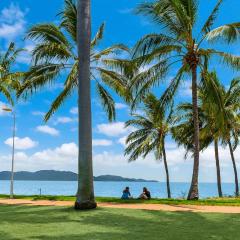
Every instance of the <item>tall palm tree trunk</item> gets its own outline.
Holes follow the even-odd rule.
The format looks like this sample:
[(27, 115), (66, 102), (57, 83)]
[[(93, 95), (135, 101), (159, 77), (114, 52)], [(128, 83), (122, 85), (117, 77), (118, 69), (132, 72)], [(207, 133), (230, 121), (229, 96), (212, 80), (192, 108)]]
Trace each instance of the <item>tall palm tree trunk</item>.
[(78, 54), (79, 58), (78, 81), (78, 92), (79, 128), (79, 144), (78, 167), (78, 185), (77, 198), (75, 204), (75, 209), (89, 209), (96, 208), (96, 203), (94, 197), (93, 179), (92, 158), (92, 134), (91, 111), (91, 94), (90, 71), (90, 50), (91, 28), (90, 5), (90, 0), (78, 0), (77, 11), (77, 34)]
[(237, 169), (234, 155), (232, 145), (230, 141), (228, 143), (230, 152), (233, 165), (234, 172), (235, 178), (235, 194), (238, 198), (239, 194), (239, 190), (238, 177)]
[(197, 67), (193, 65), (192, 70), (192, 93), (193, 111), (194, 131), (194, 158), (193, 171), (191, 184), (190, 189), (188, 195), (188, 200), (197, 200), (199, 197), (198, 185), (199, 165), (199, 126), (198, 107), (198, 103), (197, 84)]
[(217, 177), (217, 181), (218, 191), (219, 197), (222, 197), (222, 193), (221, 180), (220, 165), (219, 157), (218, 144), (218, 140), (216, 139), (214, 139), (214, 143), (215, 155), (216, 165)]
[(167, 160), (165, 148), (165, 144), (163, 139), (163, 156), (164, 164), (166, 175), (166, 180), (167, 190), (168, 198), (171, 198), (171, 192), (170, 185), (169, 174)]

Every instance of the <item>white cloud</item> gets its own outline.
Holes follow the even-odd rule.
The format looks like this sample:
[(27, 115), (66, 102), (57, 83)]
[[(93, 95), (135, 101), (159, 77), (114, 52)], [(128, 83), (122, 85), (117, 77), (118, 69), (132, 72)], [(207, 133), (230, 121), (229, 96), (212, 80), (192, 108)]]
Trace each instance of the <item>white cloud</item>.
[(189, 97), (189, 99), (192, 95), (192, 89), (191, 82), (190, 80), (186, 80), (186, 82), (185, 80), (180, 90), (179, 91), (179, 95), (183, 96), (184, 97)]
[(74, 121), (74, 119), (69, 117), (58, 117), (55, 123), (56, 124), (60, 124), (58, 123), (62, 124), (69, 123)]
[[(150, 154), (144, 159), (140, 158), (136, 161), (128, 164), (127, 157), (122, 154), (117, 154), (113, 152), (104, 151), (104, 152), (94, 155), (94, 166), (95, 172), (98, 172), (98, 174), (116, 174), (124, 176), (133, 177), (139, 177), (147, 179), (160, 179), (161, 181), (165, 181), (165, 174), (164, 170), (163, 163), (159, 161), (156, 161), (154, 155)], [(177, 149), (167, 149), (167, 157), (170, 174), (170, 178), (172, 182), (191, 182), (193, 160), (190, 155), (185, 161), (184, 156), (185, 151), (182, 147)], [(215, 162), (214, 151), (213, 147), (208, 147), (210, 148), (200, 154), (200, 161), (199, 182), (216, 182), (216, 167)], [(222, 182), (234, 182), (234, 178), (231, 160), (230, 155), (227, 149), (219, 148), (222, 179)], [(235, 154), (237, 165), (240, 161), (240, 149), (238, 148), (235, 152)]]
[(116, 123), (111, 123), (101, 124), (97, 125), (98, 132), (103, 134), (107, 136), (114, 137), (120, 136), (128, 133), (135, 130), (135, 128), (131, 127), (125, 128), (125, 123), (123, 122), (114, 122)]
[(76, 107), (74, 107), (70, 109), (70, 113), (74, 114), (78, 114), (78, 108)]
[(145, 116), (146, 115), (144, 111), (139, 108), (140, 109), (135, 109), (137, 110), (133, 111), (133, 114), (141, 115)]
[(128, 107), (126, 104), (120, 103), (116, 103), (115, 106), (116, 109), (124, 109)]
[(30, 54), (28, 52), (24, 51), (20, 53), (17, 59), (17, 62), (23, 64), (29, 64), (31, 63), (31, 59), (32, 59)]
[(78, 148), (76, 144), (74, 143), (64, 143), (66, 144), (62, 144), (60, 147), (56, 148), (56, 153), (61, 155), (64, 156), (69, 156), (73, 157), (77, 155), (78, 151)]
[(178, 145), (173, 141), (166, 141), (165, 143), (165, 147), (167, 150), (172, 149), (178, 149)]
[(34, 111), (33, 110), (32, 115), (37, 116), (44, 116), (45, 114), (45, 112), (38, 111)]
[(42, 126), (38, 126), (36, 129), (36, 131), (48, 134), (53, 136), (57, 136), (59, 135), (59, 131), (57, 129), (50, 127), (46, 125), (40, 125)]
[[(155, 160), (154, 154), (150, 154), (144, 159), (140, 158), (134, 162), (128, 163), (128, 157), (122, 153), (118, 153), (113, 150), (93, 154), (93, 159), (94, 175), (109, 174), (119, 175), (129, 177), (151, 179), (157, 179), (165, 182), (165, 175), (163, 163)], [(78, 147), (74, 142), (63, 144), (55, 148), (50, 148), (28, 155), (23, 152), (16, 152), (16, 171), (21, 171), (23, 170), (32, 171), (52, 169), (59, 170), (72, 171), (77, 172)], [(187, 160), (184, 160), (184, 149), (180, 148), (178, 149), (167, 149), (167, 156), (170, 174), (170, 178), (172, 182), (190, 182), (191, 179), (193, 159), (189, 157)], [(216, 182), (216, 173), (214, 155), (214, 150), (211, 145), (208, 150), (201, 154), (200, 159), (200, 182)], [(230, 156), (228, 149), (219, 148), (222, 173), (222, 182), (233, 182), (234, 178)], [(11, 154), (6, 155), (0, 155), (0, 164), (2, 170), (9, 170), (11, 162)], [(235, 152), (237, 164), (240, 162), (240, 147)]]
[(122, 137), (117, 141), (125, 147), (126, 145), (127, 136), (123, 136), (125, 137)]
[(142, 65), (139, 69), (139, 72), (142, 73), (150, 69), (154, 64), (147, 64), (143, 66)]
[(74, 143), (64, 143), (66, 144), (62, 144), (61, 146), (54, 149), (48, 149), (34, 153), (31, 157), (31, 159), (35, 159), (37, 161), (43, 161), (41, 160), (48, 161), (54, 161), (52, 162), (59, 160), (59, 161), (64, 160), (69, 160), (72, 158), (73, 160), (76, 159), (78, 152), (78, 148), (76, 144)]
[[(33, 148), (33, 147), (37, 146), (38, 142), (33, 141), (33, 140), (28, 137), (23, 138), (15, 137), (15, 148), (20, 150), (24, 150)], [(12, 147), (13, 145), (13, 138), (9, 138), (3, 142), (7, 145)]]
[(35, 44), (31, 42), (27, 42), (24, 48), (25, 49), (29, 52), (33, 51), (36, 45)]
[(0, 37), (9, 40), (13, 40), (22, 33), (24, 32), (25, 28), (26, 22), (24, 18), (26, 13), (26, 11), (24, 12), (17, 6), (12, 3), (11, 2), (10, 6), (3, 9), (0, 14)]
[(31, 54), (32, 50), (34, 49), (35, 45), (34, 43), (28, 40), (27, 41), (26, 39), (25, 44), (23, 47), (24, 51), (20, 52), (20, 53), (17, 59), (18, 62), (24, 64), (30, 64), (32, 59)]
[[(22, 152), (16, 152), (15, 157), (16, 161), (15, 162), (15, 171), (26, 171), (49, 170), (53, 169), (57, 170), (72, 171), (77, 172), (77, 164), (78, 148), (75, 143), (65, 143), (60, 146), (53, 149), (46, 149), (42, 151), (38, 151), (31, 155), (27, 155), (26, 153)], [(6, 155), (0, 155), (0, 163), (4, 170), (9, 170), (11, 162), (11, 154)]]
[(92, 144), (93, 142), (93, 146), (110, 146), (114, 143), (112, 141), (105, 139), (93, 139)]

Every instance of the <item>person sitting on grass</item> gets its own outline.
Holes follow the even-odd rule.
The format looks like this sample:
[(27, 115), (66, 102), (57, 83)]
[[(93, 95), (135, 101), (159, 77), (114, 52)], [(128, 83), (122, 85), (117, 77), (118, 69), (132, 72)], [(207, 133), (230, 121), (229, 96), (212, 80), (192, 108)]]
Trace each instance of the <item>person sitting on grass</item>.
[(149, 190), (145, 187), (144, 186), (142, 194), (138, 197), (140, 198), (138, 199), (149, 200), (151, 199), (151, 195), (150, 191), (147, 191)]
[(129, 187), (126, 187), (123, 191), (122, 197), (120, 198), (126, 200), (127, 199), (131, 199), (132, 198)]

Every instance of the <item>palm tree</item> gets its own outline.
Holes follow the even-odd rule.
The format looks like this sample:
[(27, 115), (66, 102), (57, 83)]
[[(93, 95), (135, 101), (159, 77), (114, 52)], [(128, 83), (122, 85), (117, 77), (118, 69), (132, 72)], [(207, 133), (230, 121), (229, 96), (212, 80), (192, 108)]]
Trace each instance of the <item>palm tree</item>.
[(91, 34), (90, 1), (84, 0), (79, 0), (77, 5), (74, 0), (64, 0), (64, 10), (58, 15), (61, 17), (59, 25), (53, 24), (40, 24), (32, 27), (27, 34), (27, 38), (36, 42), (36, 46), (32, 52), (33, 65), (27, 74), (24, 82), (18, 95), (31, 93), (47, 84), (52, 84), (63, 73), (67, 74), (63, 89), (58, 96), (53, 102), (49, 111), (45, 116), (46, 122), (52, 115), (65, 101), (69, 97), (77, 90), (79, 95), (78, 101), (79, 119), (79, 135), (78, 184), (77, 199), (75, 205), (76, 209), (96, 208), (96, 204), (94, 198), (93, 179), (92, 160), (92, 136), (91, 113), (91, 100), (90, 89), (91, 84), (90, 79), (95, 80), (96, 87), (104, 108), (108, 114), (109, 120), (115, 120), (115, 104), (113, 99), (110, 94), (103, 85), (104, 83), (96, 76), (109, 72), (104, 67), (104, 62), (108, 56), (122, 50), (128, 50), (122, 45), (115, 45), (100, 51), (96, 50), (103, 36), (104, 28), (103, 24), (91, 42), (90, 40)]
[(78, 97), (79, 125), (79, 143), (78, 166), (78, 185), (77, 198), (75, 204), (75, 209), (89, 209), (96, 208), (97, 205), (94, 197), (93, 180), (92, 157), (92, 140), (91, 107), (91, 95), (90, 72), (90, 64), (91, 42), (91, 23), (90, 4), (90, 0), (79, 0), (77, 8), (77, 35), (78, 57), (79, 60), (78, 65)]
[[(194, 153), (194, 147), (193, 143), (194, 135), (192, 104), (188, 103), (183, 103), (178, 106), (175, 120), (175, 124), (172, 128), (172, 133), (174, 140), (178, 143), (179, 147), (181, 144), (186, 150), (185, 158), (188, 156), (189, 152)], [(199, 119), (200, 141), (200, 150), (202, 151), (206, 149), (214, 141), (214, 149), (216, 166), (217, 180), (218, 191), (219, 197), (222, 197), (221, 178), (220, 166), (219, 155), (218, 144), (219, 146), (219, 140), (216, 134), (214, 127), (212, 124), (213, 119), (217, 121), (216, 117), (212, 118), (210, 123), (209, 121), (209, 117), (202, 107), (202, 105), (198, 107)], [(206, 135), (206, 130), (210, 128), (211, 125), (213, 127)], [(213, 114), (210, 115), (213, 117)]]
[[(233, 79), (230, 84), (230, 87), (227, 89), (224, 88), (224, 94), (222, 108), (225, 116), (224, 121), (223, 134), (222, 138), (223, 144), (228, 146), (229, 148), (231, 158), (233, 166), (235, 183), (235, 192), (236, 196), (239, 196), (239, 189), (238, 176), (236, 164), (235, 160), (234, 151), (238, 145), (239, 141), (240, 129), (240, 117), (239, 113), (240, 105), (240, 78), (239, 77)], [(234, 144), (232, 144), (232, 139), (234, 142)]]
[(235, 187), (235, 193), (236, 197), (239, 197), (239, 187), (238, 178), (238, 174), (236, 164), (234, 153), (234, 149), (233, 149), (231, 141), (229, 141), (228, 144), (230, 153), (233, 166), (234, 173)]
[(23, 76), (23, 72), (13, 71), (13, 66), (16, 62), (16, 59), (21, 51), (24, 51), (21, 49), (16, 49), (15, 45), (12, 41), (9, 45), (8, 49), (4, 53), (0, 53), (0, 92), (5, 96), (9, 103), (13, 106), (14, 104), (14, 97), (12, 94), (13, 90), (15, 92), (19, 89), (20, 85), (20, 81)]
[(199, 97), (201, 104), (201, 109), (205, 117), (205, 124), (200, 130), (200, 142), (203, 142), (202, 146), (207, 147), (210, 143), (209, 139), (214, 143), (214, 147), (217, 176), (217, 182), (219, 198), (223, 196), (222, 192), (221, 175), (219, 155), (219, 141), (222, 136), (223, 122), (224, 117), (222, 109), (222, 105), (223, 95), (224, 89), (217, 77), (216, 72), (215, 72), (205, 74), (205, 78), (201, 85), (199, 89)]
[[(52, 23), (46, 24), (39, 24), (32, 27), (27, 34), (27, 38), (37, 43), (32, 53), (32, 59), (33, 65), (27, 74), (24, 83), (19, 92), (18, 95), (31, 93), (48, 84), (52, 84), (57, 81), (58, 77), (62, 74), (67, 76), (65, 80), (63, 89), (53, 102), (50, 109), (45, 116), (45, 121), (49, 120), (50, 118), (66, 100), (68, 98), (78, 89), (78, 66), (79, 62), (77, 44), (77, 7), (74, 0), (64, 0), (64, 10), (57, 16), (60, 16), (60, 23), (57, 25)], [(129, 51), (126, 47), (120, 44), (114, 45), (100, 51), (98, 49), (100, 43), (103, 38), (105, 25), (102, 24), (90, 44), (90, 78), (93, 79), (96, 86), (97, 93), (107, 114), (110, 121), (115, 120), (115, 103), (109, 91), (107, 90), (106, 85), (99, 77), (102, 73), (109, 74), (104, 61), (113, 59), (111, 57), (107, 58), (122, 51)]]
[(133, 57), (141, 59), (146, 65), (150, 65), (149, 70), (153, 75), (158, 76), (150, 82), (144, 81), (140, 82), (136, 82), (136, 87), (139, 89), (138, 100), (154, 85), (160, 80), (166, 77), (172, 67), (176, 66), (178, 69), (177, 73), (170, 83), (165, 93), (164, 101), (168, 103), (172, 99), (183, 80), (185, 74), (190, 74), (192, 82), (193, 124), (194, 122), (194, 158), (193, 171), (191, 185), (187, 199), (199, 199), (198, 186), (199, 160), (199, 125), (197, 89), (198, 85), (198, 72), (204, 70), (204, 59), (209, 59), (215, 56), (219, 58), (221, 62), (233, 67), (239, 68), (240, 62), (240, 57), (232, 55), (228, 53), (216, 50), (212, 48), (205, 48), (207, 40), (213, 42), (221, 39), (231, 43), (238, 38), (240, 31), (240, 23), (233, 23), (224, 25), (212, 30), (212, 28), (223, 0), (219, 0), (201, 29), (198, 35), (195, 35), (196, 31), (195, 27), (198, 14), (198, 0), (159, 0), (154, 2), (141, 4), (137, 9), (137, 13), (149, 17), (162, 28), (161, 33), (155, 34), (149, 34), (143, 37), (136, 45), (134, 50)]
[[(234, 79), (231, 83), (230, 90), (227, 94), (225, 88), (220, 83), (215, 72), (205, 74), (204, 79), (198, 89), (199, 94), (198, 95), (200, 104), (198, 107), (200, 125), (200, 149), (203, 150), (207, 148), (211, 143), (214, 143), (215, 161), (216, 159), (217, 178), (218, 192), (220, 197), (222, 197), (221, 178), (218, 146), (220, 141), (229, 146), (230, 150), (230, 153), (234, 153), (231, 150), (231, 135), (234, 136), (236, 147), (239, 134), (239, 117), (237, 113), (239, 109), (239, 94), (240, 88), (238, 79)], [(193, 151), (193, 127), (192, 104), (185, 103), (178, 106), (178, 112), (176, 120), (175, 120), (177, 124), (172, 128), (172, 135), (179, 145), (184, 145), (188, 153), (189, 151)], [(235, 182), (238, 179), (234, 155), (231, 154), (235, 176)], [(236, 184), (236, 193), (237, 195), (238, 182)]]
[(24, 72), (19, 72), (15, 70), (14, 69), (16, 62), (17, 58), (19, 55), (23, 50), (24, 49), (17, 49), (14, 44), (15, 43), (11, 42), (6, 52), (1, 52), (0, 55), (0, 92), (4, 95), (11, 107), (6, 107), (6, 106), (1, 109), (2, 110), (10, 113), (11, 112), (13, 116), (13, 141), (12, 156), (11, 175), (10, 196), (10, 198), (13, 198), (13, 194), (14, 172), (14, 153), (15, 133), (15, 125), (16, 117), (14, 107), (16, 94), (19, 89), (21, 85), (21, 81), (24, 76)]
[[(212, 143), (214, 143), (215, 160), (216, 164), (217, 180), (218, 191), (219, 197), (222, 197), (221, 177), (219, 155), (219, 142), (222, 132), (222, 128), (223, 118), (221, 106), (223, 93), (223, 88), (220, 84), (216, 76), (216, 73), (205, 73), (204, 78), (198, 88), (198, 100), (199, 104), (198, 108), (199, 118), (200, 142), (200, 150), (205, 150)], [(186, 156), (189, 151), (194, 152), (193, 139), (194, 139), (193, 116), (193, 105), (189, 103), (185, 103), (179, 105), (177, 109), (177, 116), (175, 120), (177, 124), (172, 128), (172, 135), (179, 145), (183, 145), (187, 151)]]
[(145, 158), (149, 153), (154, 152), (156, 160), (160, 160), (163, 159), (166, 174), (166, 178), (167, 190), (168, 198), (171, 198), (171, 192), (170, 188), (169, 175), (165, 145), (165, 140), (166, 136), (169, 132), (171, 123), (171, 118), (172, 112), (171, 110), (167, 116), (166, 110), (161, 106), (161, 103), (154, 95), (150, 94), (144, 99), (144, 113), (140, 115), (141, 114), (133, 114), (134, 118), (126, 122), (126, 126), (134, 126), (138, 128), (138, 129), (130, 134), (127, 138), (126, 142), (127, 146), (125, 150), (125, 154), (130, 156), (128, 161), (135, 161), (138, 157), (142, 156)]
[[(240, 78), (235, 78), (231, 81), (229, 89), (227, 89), (221, 85), (217, 77), (216, 73), (212, 73), (208, 75), (211, 81), (207, 80), (211, 85), (205, 86), (206, 91), (205, 92), (205, 98), (203, 102), (205, 112), (207, 109), (208, 116), (211, 116), (212, 124), (207, 128), (202, 130), (203, 134), (203, 138), (210, 133), (212, 133), (212, 136), (215, 136), (214, 142), (216, 154), (218, 155), (217, 140), (221, 140), (223, 145), (229, 147), (230, 154), (233, 166), (234, 173), (235, 179), (235, 193), (237, 197), (239, 194), (238, 177), (235, 159), (233, 150), (237, 147), (238, 143), (240, 126), (239, 118), (240, 100)], [(221, 178), (219, 169), (218, 177), (220, 182)], [(232, 145), (232, 140), (234, 140), (234, 148)], [(217, 94), (213, 95), (214, 91)], [(212, 132), (214, 128), (215, 133)], [(207, 98), (210, 101), (206, 101)], [(221, 196), (223, 194), (218, 194)], [(216, 167), (219, 168), (219, 165)]]
[(64, 10), (59, 14), (61, 22), (57, 25), (52, 23), (33, 26), (27, 33), (27, 38), (36, 42), (36, 46), (32, 52), (33, 65), (26, 75), (25, 80), (18, 95), (31, 93), (47, 84), (53, 84), (61, 74), (67, 74), (63, 89), (58, 96), (53, 102), (50, 109), (44, 117), (46, 122), (65, 101), (69, 97), (77, 90), (79, 95), (78, 101), (79, 119), (79, 137), (78, 184), (77, 199), (75, 205), (76, 209), (96, 208), (96, 204), (94, 198), (93, 179), (92, 160), (92, 139), (91, 110), (90, 79), (94, 80), (98, 94), (107, 113), (110, 121), (115, 120), (115, 104), (103, 81), (97, 77), (102, 74), (110, 74), (106, 68), (104, 62), (110, 54), (114, 54), (122, 50), (128, 50), (125, 46), (118, 44), (100, 51), (96, 49), (103, 37), (104, 29), (104, 24), (102, 24), (94, 38), (90, 41), (91, 34), (90, 11), (90, 1), (82, 0), (76, 4), (74, 0), (64, 0)]

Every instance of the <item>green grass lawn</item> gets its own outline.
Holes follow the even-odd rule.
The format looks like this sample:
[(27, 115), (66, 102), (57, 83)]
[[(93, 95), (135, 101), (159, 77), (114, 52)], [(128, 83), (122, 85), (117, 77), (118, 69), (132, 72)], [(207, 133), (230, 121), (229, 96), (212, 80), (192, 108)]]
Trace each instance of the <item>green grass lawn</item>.
[(77, 212), (71, 208), (59, 207), (12, 206), (0, 205), (0, 239), (7, 240), (102, 240), (163, 240), (193, 240), (191, 239), (204, 240), (214, 239), (221, 240), (240, 240), (240, 215), (234, 214), (210, 214), (182, 212), (170, 212), (135, 210), (112, 209), (98, 208), (97, 210)]
[[(98, 202), (102, 202), (123, 203), (135, 203), (133, 204), (142, 203), (160, 204), (179, 205), (183, 204), (186, 205), (195, 205), (224, 206), (240, 206), (240, 198), (217, 198), (201, 199), (197, 201), (190, 201), (183, 199), (154, 199), (146, 201), (147, 200), (139, 200), (135, 199), (129, 200), (122, 200), (118, 198), (104, 197), (97, 197), (96, 200)], [(42, 200), (48, 200), (69, 201), (75, 201), (75, 197), (73, 196), (37, 196), (39, 195), (31, 196), (26, 196), (16, 195), (15, 198), (20, 199)], [(0, 198), (9, 198), (9, 195), (0, 195)]]

